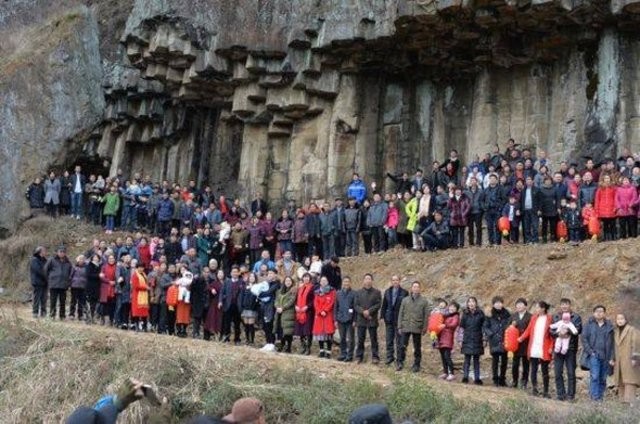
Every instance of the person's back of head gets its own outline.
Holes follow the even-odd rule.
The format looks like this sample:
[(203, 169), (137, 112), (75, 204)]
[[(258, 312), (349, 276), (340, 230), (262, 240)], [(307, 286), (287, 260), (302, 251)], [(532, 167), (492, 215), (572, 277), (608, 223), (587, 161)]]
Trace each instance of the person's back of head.
[(392, 424), (392, 420), (388, 409), (385, 405), (379, 404), (369, 404), (361, 407), (352, 412), (348, 422), (350, 424)]

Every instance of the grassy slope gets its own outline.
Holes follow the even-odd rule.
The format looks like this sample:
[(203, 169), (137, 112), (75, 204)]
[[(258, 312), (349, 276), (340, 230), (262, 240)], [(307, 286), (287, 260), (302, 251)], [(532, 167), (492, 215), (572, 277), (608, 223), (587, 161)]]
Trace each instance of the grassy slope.
[[(58, 423), (78, 405), (91, 404), (104, 393), (112, 392), (126, 376), (135, 376), (156, 386), (160, 394), (171, 399), (176, 420), (201, 413), (222, 414), (228, 411), (234, 400), (242, 396), (256, 396), (265, 401), (269, 423), (344, 423), (352, 410), (363, 403), (384, 402), (389, 406), (396, 420), (412, 418), (414, 422), (463, 423), (507, 422), (512, 423), (543, 423), (550, 422), (587, 423), (632, 422), (630, 412), (619, 411), (612, 402), (596, 410), (585, 402), (572, 406), (532, 398), (518, 391), (440, 383), (424, 375), (396, 374), (386, 369), (369, 365), (357, 366), (296, 355), (264, 354), (250, 348), (225, 346), (214, 342), (186, 340), (148, 334), (137, 334), (74, 323), (36, 322), (26, 319), (28, 311), (5, 307), (1, 310), (0, 341), (0, 410), (5, 411), (2, 422), (11, 423), (38, 422)], [(125, 413), (121, 422), (134, 423), (144, 422), (150, 406), (140, 402)]]

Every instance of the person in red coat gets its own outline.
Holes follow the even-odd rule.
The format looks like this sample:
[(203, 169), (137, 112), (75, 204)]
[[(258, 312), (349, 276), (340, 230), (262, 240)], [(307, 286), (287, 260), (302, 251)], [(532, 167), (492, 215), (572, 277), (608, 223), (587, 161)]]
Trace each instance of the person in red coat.
[(335, 331), (334, 318), (334, 307), (336, 296), (335, 290), (330, 286), (327, 278), (324, 275), (320, 280), (320, 287), (315, 291), (314, 302), (314, 307), (315, 315), (313, 323), (313, 328), (312, 332), (314, 339), (318, 341), (320, 349), (319, 357), (324, 358), (330, 358), (331, 354), (333, 335)]
[(549, 364), (552, 358), (552, 354), (554, 345), (554, 341), (550, 333), (550, 326), (552, 322), (552, 316), (548, 314), (549, 304), (543, 301), (539, 301), (536, 305), (536, 312), (533, 316), (527, 328), (518, 339), (519, 344), (528, 339), (527, 354), (530, 360), (532, 392), (535, 396), (539, 396), (537, 381), (538, 369), (541, 368), (543, 380), (543, 397), (550, 398), (549, 391)]
[(139, 260), (144, 266), (145, 271), (149, 271), (151, 268), (151, 260), (152, 258), (150, 246), (147, 241), (146, 237), (142, 237), (137, 248)]
[[(135, 264), (135, 270), (132, 274), (131, 279), (131, 315), (135, 324), (136, 331), (142, 330), (146, 332), (147, 330), (147, 320), (149, 316), (149, 286), (147, 281), (147, 277), (145, 273), (145, 266), (141, 260)], [(135, 259), (131, 261), (135, 263)]]
[(451, 357), (451, 353), (454, 347), (454, 336), (460, 321), (459, 308), (459, 303), (453, 302), (448, 305), (448, 312), (446, 315), (439, 334), (438, 337), (438, 348), (440, 352), (443, 368), (443, 375), (440, 377), (449, 381), (455, 380), (453, 363)]
[(638, 192), (636, 187), (632, 185), (628, 177), (622, 177), (620, 186), (616, 188), (615, 207), (620, 229), (620, 238), (625, 239), (628, 237), (637, 237), (637, 224), (638, 222), (636, 209), (638, 205)]
[(115, 256), (112, 254), (108, 256), (107, 261), (102, 267), (99, 275), (101, 283), (100, 285), (99, 302), (100, 304), (99, 313), (102, 325), (105, 325), (105, 317), (109, 316), (109, 324), (111, 327), (114, 323), (115, 299), (115, 290), (117, 265)]
[(615, 240), (616, 236), (616, 188), (613, 184), (610, 176), (604, 174), (595, 194), (594, 208), (597, 216), (602, 221), (603, 232), (605, 241)]
[(468, 222), (468, 218), (471, 207), (470, 199), (465, 195), (460, 187), (456, 187), (453, 194), (448, 200), (448, 206), (450, 213), (449, 224), (452, 234), (453, 241), (452, 242), (454, 248), (460, 248), (464, 247), (464, 233)]

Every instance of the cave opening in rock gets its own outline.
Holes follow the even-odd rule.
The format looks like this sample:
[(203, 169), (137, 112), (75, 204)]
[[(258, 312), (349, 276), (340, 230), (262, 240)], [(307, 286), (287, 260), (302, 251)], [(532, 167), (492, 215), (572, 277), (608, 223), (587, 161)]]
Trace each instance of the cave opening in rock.
[(106, 179), (109, 175), (109, 161), (99, 157), (98, 155), (81, 155), (72, 163), (66, 168), (72, 173), (76, 165), (80, 166), (84, 175), (88, 176), (92, 175), (105, 177)]

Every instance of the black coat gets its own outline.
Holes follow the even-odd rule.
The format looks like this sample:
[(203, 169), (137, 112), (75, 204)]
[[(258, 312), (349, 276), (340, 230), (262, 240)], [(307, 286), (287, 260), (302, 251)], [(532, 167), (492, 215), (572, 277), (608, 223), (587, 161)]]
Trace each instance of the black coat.
[(205, 283), (204, 279), (200, 277), (197, 277), (193, 279), (190, 289), (191, 295), (190, 302), (191, 300), (191, 313), (193, 318), (203, 318), (204, 313), (205, 309), (208, 304), (208, 295), (207, 286)]
[(464, 355), (480, 355), (484, 354), (483, 337), (483, 327), (485, 319), (485, 315), (480, 309), (476, 309), (473, 313), (466, 309), (465, 309), (462, 315), (460, 326), (464, 331), (461, 350)]
[[(540, 209), (541, 201), (541, 196), (540, 191), (537, 187), (533, 186), (531, 189), (531, 195), (532, 207), (531, 209), (536, 215)], [(527, 188), (525, 187), (522, 192), (520, 198), (520, 205), (521, 211), (525, 212), (525, 202), (526, 192)]]
[(381, 316), (384, 320), (386, 325), (392, 325), (397, 326), (398, 321), (398, 317), (400, 308), (403, 298), (408, 295), (408, 291), (399, 286), (398, 292), (395, 304), (393, 304), (392, 299), (392, 287), (390, 287), (385, 290), (381, 310)]
[(173, 242), (169, 242), (165, 243), (165, 254), (167, 258), (167, 264), (175, 264), (178, 259), (182, 256), (182, 249), (179, 241)]
[(30, 271), (31, 285), (34, 287), (47, 287), (47, 279), (44, 267), (47, 261), (47, 259), (38, 255), (34, 255), (31, 260), (30, 265)]
[(29, 202), (29, 206), (33, 209), (40, 209), (44, 208), (44, 204), (45, 194), (44, 186), (42, 183), (38, 184), (32, 183), (29, 187), (26, 196)]
[(99, 300), (101, 280), (100, 279), (100, 275), (102, 264), (95, 265), (92, 261), (87, 266), (87, 271), (86, 278), (87, 276), (86, 295), (87, 299), (91, 302), (96, 302)]
[(547, 217), (553, 217), (558, 215), (557, 209), (559, 208), (560, 201), (557, 193), (554, 187), (547, 187), (543, 186), (540, 190), (540, 209), (542, 216)]
[(337, 292), (341, 289), (342, 283), (342, 279), (341, 268), (338, 266), (334, 267), (329, 263), (327, 263), (322, 266), (321, 271), (321, 276), (325, 276), (328, 280), (330, 286), (334, 288)]
[(483, 326), (483, 332), (489, 344), (491, 354), (492, 353), (505, 353), (504, 344), (504, 335), (505, 331), (511, 322), (511, 315), (507, 309), (496, 310), (496, 309), (492, 307), (491, 316), (485, 318)]
[(243, 280), (239, 278), (234, 285), (231, 278), (227, 278), (224, 283), (221, 292), (220, 301), (223, 305), (222, 309), (224, 313), (225, 312), (229, 311), (233, 304), (238, 305), (238, 301), (239, 295), (242, 290), (245, 286), (245, 284)]
[[(521, 336), (528, 326), (531, 320), (532, 315), (528, 312), (525, 312), (522, 317), (522, 319), (516, 311), (512, 316), (511, 320), (515, 322)], [(528, 346), (527, 342), (522, 342), (524, 343), (520, 343), (517, 351), (515, 356), (527, 357), (527, 352)]]

